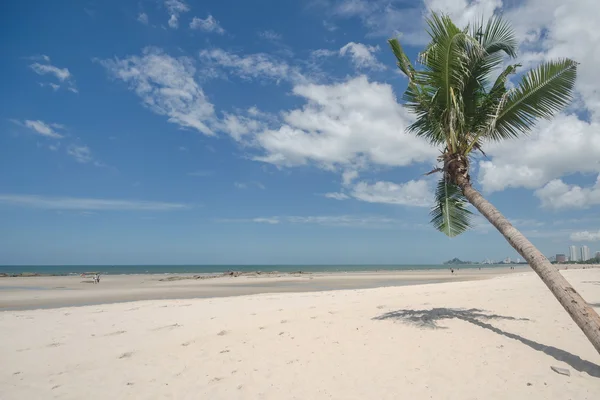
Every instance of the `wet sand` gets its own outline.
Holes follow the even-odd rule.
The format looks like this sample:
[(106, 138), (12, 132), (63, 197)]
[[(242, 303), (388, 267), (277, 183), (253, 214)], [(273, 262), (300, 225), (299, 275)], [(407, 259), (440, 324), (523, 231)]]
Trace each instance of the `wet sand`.
[(93, 284), (92, 279), (75, 276), (14, 277), (0, 278), (0, 310), (17, 310), (90, 305), (145, 300), (223, 297), (268, 293), (299, 292), (312, 292), (348, 289), (362, 289), (392, 286), (400, 286), (485, 279), (502, 275), (530, 271), (529, 266), (515, 266), (514, 270), (507, 267), (455, 269), (453, 274), (449, 269), (433, 270), (346, 272), (289, 274), (285, 273), (277, 274), (244, 275), (236, 277), (221, 277), (210, 279), (195, 279), (167, 280), (179, 277), (184, 278), (192, 278), (194, 274), (144, 275), (102, 275), (100, 284)]

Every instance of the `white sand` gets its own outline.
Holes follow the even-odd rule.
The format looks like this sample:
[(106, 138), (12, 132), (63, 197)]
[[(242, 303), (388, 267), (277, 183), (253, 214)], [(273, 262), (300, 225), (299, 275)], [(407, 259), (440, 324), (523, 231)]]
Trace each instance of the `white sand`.
[[(9, 399), (441, 399), (600, 399), (600, 357), (537, 276), (529, 272), (486, 280), (400, 287), (308, 293), (285, 293), (193, 300), (155, 300), (105, 305), (0, 313), (0, 399)], [(590, 303), (600, 306), (600, 269), (565, 271), (565, 275)], [(440, 328), (428, 328), (392, 319), (373, 320), (386, 312), (401, 310), (413, 311), (439, 309), (426, 319), (414, 316), (415, 322), (436, 323)], [(552, 372), (551, 365), (570, 369), (571, 377)], [(455, 311), (462, 308), (485, 311)]]

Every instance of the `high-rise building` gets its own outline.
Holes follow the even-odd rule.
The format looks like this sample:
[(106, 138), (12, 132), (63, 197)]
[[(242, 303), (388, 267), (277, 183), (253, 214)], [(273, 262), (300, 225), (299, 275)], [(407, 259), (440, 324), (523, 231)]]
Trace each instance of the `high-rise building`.
[(590, 258), (590, 251), (588, 246), (584, 245), (581, 248), (581, 261), (588, 261)]
[(598, 259), (600, 259), (600, 251), (597, 251), (595, 254), (595, 258)]
[(563, 263), (567, 261), (566, 259), (566, 255), (564, 254), (556, 254), (556, 258), (555, 258), (557, 263)]
[(569, 248), (569, 261), (578, 261), (577, 252), (577, 247), (573, 245), (572, 244)]

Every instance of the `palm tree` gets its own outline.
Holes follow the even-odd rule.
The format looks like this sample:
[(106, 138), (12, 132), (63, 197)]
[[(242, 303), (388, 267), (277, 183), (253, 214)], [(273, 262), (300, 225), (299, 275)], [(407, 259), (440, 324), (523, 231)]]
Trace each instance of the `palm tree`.
[(489, 202), (474, 188), (469, 173), (471, 156), (474, 151), (481, 151), (486, 142), (516, 138), (530, 130), (538, 118), (550, 118), (570, 102), (576, 77), (577, 63), (569, 59), (560, 59), (546, 62), (523, 75), (515, 88), (507, 89), (507, 78), (519, 68), (519, 64), (507, 65), (494, 80), (492, 73), (502, 67), (506, 58), (516, 58), (517, 42), (512, 27), (499, 16), (460, 30), (448, 16), (435, 14), (428, 19), (428, 32), (432, 40), (418, 57), (419, 69), (413, 66), (397, 39), (388, 40), (399, 68), (408, 79), (408, 86), (404, 94), (405, 105), (416, 114), (416, 121), (408, 128), (409, 132), (425, 138), (433, 145), (441, 149), (440, 166), (430, 173), (442, 173), (436, 192), (436, 204), (431, 211), (432, 223), (438, 230), (451, 237), (461, 234), (469, 228), (472, 214), (466, 207), (467, 200), (501, 232), (510, 244), (531, 266), (600, 353), (600, 317), (537, 248), (522, 234)]

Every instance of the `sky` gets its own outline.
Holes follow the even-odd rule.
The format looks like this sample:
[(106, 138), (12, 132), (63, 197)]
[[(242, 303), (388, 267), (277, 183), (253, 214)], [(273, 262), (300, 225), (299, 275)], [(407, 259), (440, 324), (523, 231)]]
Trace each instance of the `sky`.
[(424, 22), (430, 10), (448, 13), (459, 26), (498, 13), (513, 23), (520, 45), (517, 59), (523, 72), (550, 58), (570, 57), (580, 62), (574, 103), (552, 120), (539, 122), (527, 137), (483, 146), (488, 157), (477, 156), (472, 163), (474, 185), (494, 204), (547, 256), (568, 252), (568, 245), (588, 245), (593, 253), (600, 250), (600, 82), (596, 76), (600, 61), (600, 15), (594, 0), (526, 0), (424, 0), (258, 0), (254, 1), (174, 0), (68, 0), (57, 2), (41, 1), (4, 1), (0, 6), (0, 88), (0, 264), (435, 264), (457, 256), (464, 260), (516, 258), (517, 254), (482, 216), (475, 216), (473, 229), (452, 240), (431, 228), (429, 214), (436, 177), (423, 175), (435, 167), (439, 150), (404, 131), (415, 118), (401, 105), (406, 79), (398, 70), (386, 40), (397, 36), (413, 61), (428, 40)]

